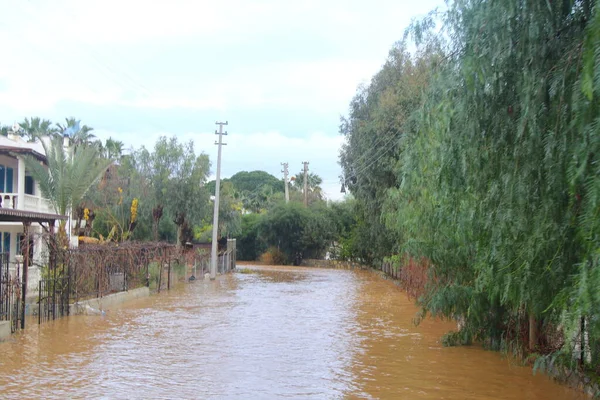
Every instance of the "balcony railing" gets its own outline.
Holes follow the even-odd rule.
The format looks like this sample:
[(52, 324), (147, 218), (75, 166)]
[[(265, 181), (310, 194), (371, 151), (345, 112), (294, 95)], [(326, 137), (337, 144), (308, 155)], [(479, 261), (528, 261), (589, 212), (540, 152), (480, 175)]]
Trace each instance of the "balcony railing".
[[(44, 198), (32, 195), (25, 194), (24, 199), (23, 210), (28, 211), (38, 212), (45, 213), (54, 213), (54, 210), (48, 200)], [(5, 208), (13, 208), (15, 209), (19, 208), (18, 203), (19, 199), (17, 193), (0, 193), (0, 207)]]
[(0, 206), (3, 208), (12, 208), (16, 209), (17, 207), (17, 194), (15, 193), (0, 193)]

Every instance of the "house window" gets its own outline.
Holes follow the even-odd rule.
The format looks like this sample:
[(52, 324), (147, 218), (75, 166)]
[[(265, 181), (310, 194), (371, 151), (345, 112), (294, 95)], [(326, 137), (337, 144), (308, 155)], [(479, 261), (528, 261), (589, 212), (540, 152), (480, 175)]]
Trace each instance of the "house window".
[(2, 232), (4, 233), (0, 233), (0, 236), (2, 239), (0, 243), (0, 248), (2, 252), (7, 254), (9, 259), (10, 259), (10, 237), (11, 237), (9, 232)]
[(34, 195), (34, 182), (33, 177), (29, 176), (26, 176), (25, 179), (25, 190), (24, 192), (25, 194)]
[(7, 167), (0, 165), (0, 192), (13, 193), (13, 168)]
[(8, 193), (12, 193), (13, 191), (13, 168), (7, 167), (6, 170), (6, 192)]

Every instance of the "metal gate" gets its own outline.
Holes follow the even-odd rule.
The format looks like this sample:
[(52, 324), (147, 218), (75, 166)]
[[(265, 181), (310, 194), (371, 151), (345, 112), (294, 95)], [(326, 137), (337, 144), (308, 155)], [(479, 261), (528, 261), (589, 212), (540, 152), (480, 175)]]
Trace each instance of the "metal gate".
[(9, 267), (9, 253), (0, 253), (0, 321), (11, 321), (11, 332), (14, 332), (21, 327), (24, 317), (21, 301), (21, 287), (20, 272), (17, 266), (14, 276), (11, 275)]
[(39, 284), (38, 320), (38, 324), (44, 321), (53, 320), (57, 318), (69, 315), (70, 281), (69, 276), (46, 279), (40, 279)]

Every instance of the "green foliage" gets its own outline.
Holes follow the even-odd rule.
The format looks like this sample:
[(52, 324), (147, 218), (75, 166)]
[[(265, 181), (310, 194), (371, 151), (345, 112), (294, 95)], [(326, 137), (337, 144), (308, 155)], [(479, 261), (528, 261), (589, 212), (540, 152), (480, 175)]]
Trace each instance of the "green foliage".
[(398, 43), (392, 49), (381, 71), (374, 76), (369, 86), (360, 88), (350, 105), (350, 117), (342, 119), (341, 133), (347, 138), (340, 154), (340, 163), (344, 169), (345, 181), (356, 200), (355, 212), (359, 223), (355, 244), (361, 247), (356, 249), (365, 263), (374, 264), (382, 261), (384, 257), (391, 254), (394, 244), (398, 239), (396, 231), (385, 226), (381, 218), (384, 200), (388, 189), (396, 186), (398, 179), (396, 168), (399, 160), (401, 140), (407, 131), (414, 127), (412, 114), (419, 106), (423, 91), (427, 84), (431, 73), (430, 65), (439, 57), (436, 53), (413, 57), (407, 52), (403, 43)]
[(42, 119), (39, 117), (33, 117), (29, 118), (26, 118), (19, 124), (21, 128), (20, 132), (17, 132), (22, 136), (26, 136), (29, 142), (33, 142), (38, 139), (44, 136), (50, 136), (56, 133), (57, 129), (52, 127), (52, 123), (50, 120)]
[(161, 263), (157, 262), (152, 262), (148, 265), (149, 285), (150, 289), (155, 290), (156, 290), (161, 282), (162, 276), (161, 278), (162, 268)]
[[(221, 179), (221, 185), (227, 182), (231, 183), (235, 191), (239, 193), (247, 192), (248, 193), (258, 192), (264, 188), (269, 188), (276, 192), (283, 192), (284, 190), (283, 181), (264, 171), (257, 170), (249, 172), (245, 171), (240, 171), (229, 178)], [(211, 181), (207, 183), (207, 188), (211, 194), (214, 194), (216, 181)]]
[(463, 345), (471, 345), (471, 338), (466, 334), (464, 330), (462, 331), (452, 331), (447, 333), (442, 337), (441, 341), (442, 345), (447, 347)]
[(175, 137), (168, 139), (162, 136), (156, 143), (152, 152), (143, 147), (127, 157), (123, 157), (118, 174), (129, 183), (127, 195), (140, 198), (138, 227), (134, 233), (134, 237), (140, 239), (152, 239), (152, 209), (158, 205), (164, 206), (163, 215), (158, 224), (159, 239), (174, 242), (180, 242), (193, 239), (184, 237), (186, 225), (191, 232), (193, 226), (202, 226), (204, 221), (211, 215), (212, 204), (209, 200), (210, 195), (206, 187), (206, 181), (210, 171), (209, 157), (203, 153), (196, 155), (191, 141), (186, 143), (179, 143)]
[(267, 186), (271, 187), (276, 192), (283, 192), (284, 190), (283, 180), (279, 179), (272, 175), (264, 171), (253, 171), (249, 172), (241, 171), (230, 177), (229, 180), (233, 185), (236, 191), (243, 192), (253, 192), (260, 188)]
[[(487, 342), (493, 349), (525, 345), (530, 318), (548, 333), (561, 326), (567, 339), (560, 352), (571, 360), (576, 337), (581, 335), (582, 319), (589, 335), (592, 366), (600, 365), (600, 290), (600, 131), (600, 4), (593, 0), (532, 2), (523, 0), (487, 1), (456, 0), (441, 17), (441, 31), (435, 29), (435, 13), (411, 27), (407, 35), (416, 39), (417, 53), (409, 56), (403, 43), (394, 47), (381, 71), (352, 100), (349, 117), (343, 120), (341, 130), (347, 140), (340, 156), (344, 178), (356, 200), (356, 231), (345, 238), (349, 245), (366, 242), (372, 249), (362, 249), (364, 261), (375, 262), (395, 253), (429, 260), (429, 280), (424, 294), (419, 299), (423, 312), (463, 321), (461, 332), (448, 336), (448, 343)], [(546, 339), (533, 340), (536, 350), (551, 352), (553, 348), (540, 348)]]
[(259, 230), (259, 235), (266, 245), (282, 250), (288, 260), (294, 260), (297, 254), (302, 254), (306, 247), (304, 236), (307, 230), (310, 217), (309, 211), (301, 205), (296, 203), (291, 203), (288, 205), (281, 205), (275, 208), (261, 219)]
[(183, 263), (176, 262), (172, 263), (171, 267), (175, 275), (179, 276), (180, 277), (187, 275), (186, 274), (187, 265), (184, 263)]
[(283, 203), (277, 205), (267, 213), (263, 215), (256, 221), (251, 221), (257, 225), (251, 227), (251, 232), (257, 230), (257, 236), (253, 238), (249, 235), (245, 240), (249, 241), (258, 239), (266, 246), (274, 247), (282, 251), (288, 263), (304, 258), (319, 258), (323, 256), (337, 237), (337, 233), (331, 215), (331, 210), (325, 206), (318, 206), (307, 208), (298, 203), (291, 202), (287, 204)]
[[(319, 175), (309, 172), (307, 175), (307, 194), (309, 204), (317, 203), (324, 199), (322, 191), (321, 184), (323, 183), (322, 179)], [(304, 192), (304, 173), (305, 172), (301, 171), (294, 176), (291, 180), (290, 187), (290, 191), (295, 192)]]
[(204, 243), (208, 243), (212, 242), (212, 225), (208, 224), (201, 226), (195, 226), (194, 229), (194, 238), (197, 242)]
[(47, 168), (40, 164), (41, 163), (30, 155), (25, 158), (27, 168), (38, 183), (43, 196), (49, 200), (57, 213), (63, 215), (72, 211), (73, 207), (79, 204), (92, 186), (104, 173), (112, 160), (101, 159), (98, 155), (97, 149), (91, 146), (79, 146), (75, 152), (75, 148), (65, 149), (62, 138), (58, 137), (51, 140), (49, 144), (43, 143), (47, 159)]
[(236, 243), (237, 249), (237, 257), (239, 260), (250, 261), (258, 260), (259, 255), (263, 253), (266, 249), (266, 248), (263, 242), (259, 240), (259, 228), (261, 217), (259, 214), (246, 214), (241, 217), (241, 233), (237, 237)]
[(220, 188), (219, 217), (219, 237), (234, 237), (240, 234), (242, 228), (241, 225), (241, 219), (242, 203), (236, 198), (236, 194), (232, 182), (223, 182)]

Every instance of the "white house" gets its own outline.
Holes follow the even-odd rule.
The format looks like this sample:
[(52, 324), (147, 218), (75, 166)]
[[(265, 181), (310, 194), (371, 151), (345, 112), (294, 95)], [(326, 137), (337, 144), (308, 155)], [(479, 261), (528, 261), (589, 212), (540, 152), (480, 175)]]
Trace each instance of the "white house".
[[(29, 174), (25, 166), (24, 157), (28, 154), (43, 163), (47, 162), (43, 146), (39, 143), (29, 143), (17, 136), (9, 135), (8, 137), (0, 136), (0, 208), (5, 209), (12, 209), (30, 213), (45, 214), (55, 214), (55, 211), (49, 201), (42, 197), (38, 184)], [(47, 253), (42, 236), (43, 229), (41, 225), (32, 223), (30, 229), (30, 256), (31, 262), (29, 270), (28, 291), (36, 291), (40, 268), (47, 260)], [(0, 221), (0, 252), (8, 253), (10, 268), (13, 272), (16, 265), (15, 256), (22, 253), (21, 246), (23, 235), (23, 222), (14, 222)]]

